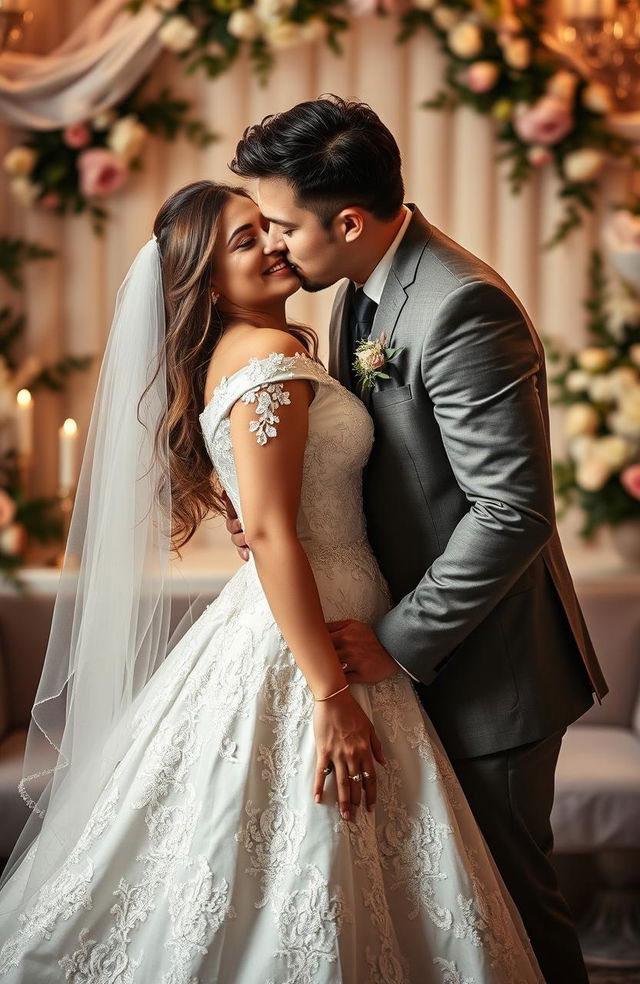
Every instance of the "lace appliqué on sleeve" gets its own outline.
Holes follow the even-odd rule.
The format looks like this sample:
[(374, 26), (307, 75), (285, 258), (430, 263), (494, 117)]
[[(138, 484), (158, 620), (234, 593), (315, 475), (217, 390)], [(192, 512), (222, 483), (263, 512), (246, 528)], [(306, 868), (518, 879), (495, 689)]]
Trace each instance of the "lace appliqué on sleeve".
[(271, 383), (258, 386), (246, 392), (241, 398), (244, 404), (256, 403), (256, 409), (257, 419), (250, 421), (249, 430), (256, 433), (257, 443), (262, 446), (266, 444), (269, 438), (277, 436), (276, 424), (280, 423), (280, 419), (276, 412), (282, 405), (290, 405), (289, 393), (284, 390), (281, 383)]

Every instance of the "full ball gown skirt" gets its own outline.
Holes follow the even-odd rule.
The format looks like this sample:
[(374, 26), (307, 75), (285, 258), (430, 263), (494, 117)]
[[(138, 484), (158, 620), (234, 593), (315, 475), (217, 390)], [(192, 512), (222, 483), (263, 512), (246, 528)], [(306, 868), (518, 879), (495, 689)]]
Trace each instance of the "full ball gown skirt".
[[(378, 685), (352, 684), (352, 693), (373, 722), (389, 764), (376, 766), (380, 792), (375, 810), (357, 809), (355, 823), (341, 819), (331, 775), (320, 805), (312, 800), (316, 753), (312, 722), (313, 698), (272, 617), (252, 559), (241, 568), (175, 646), (136, 699), (130, 743), (106, 785), (77, 844), (61, 868), (25, 908), (0, 920), (0, 980), (8, 984), (70, 981), (76, 984), (497, 984), (542, 984), (542, 978), (520, 919), (494, 865), (447, 758), (407, 676), (402, 669)], [(298, 531), (313, 568), (327, 621), (351, 617), (370, 622), (390, 607), (389, 593), (366, 539), (361, 502), (361, 475), (372, 445), (374, 427), (362, 403), (307, 357), (271, 354), (223, 380), (199, 419), (213, 464), (240, 515), (228, 413), (238, 398), (255, 405), (254, 431), (260, 444), (277, 438), (278, 416), (297, 412), (288, 402), (286, 382), (300, 377), (313, 383)], [(30, 851), (2, 891), (0, 910), (17, 901), (30, 859)]]

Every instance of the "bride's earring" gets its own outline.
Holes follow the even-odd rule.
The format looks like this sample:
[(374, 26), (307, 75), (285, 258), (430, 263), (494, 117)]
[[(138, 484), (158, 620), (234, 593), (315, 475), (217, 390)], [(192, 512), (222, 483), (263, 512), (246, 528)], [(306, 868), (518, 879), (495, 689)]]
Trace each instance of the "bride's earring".
[(217, 304), (220, 295), (218, 292), (212, 291), (211, 295), (211, 299), (213, 304)]

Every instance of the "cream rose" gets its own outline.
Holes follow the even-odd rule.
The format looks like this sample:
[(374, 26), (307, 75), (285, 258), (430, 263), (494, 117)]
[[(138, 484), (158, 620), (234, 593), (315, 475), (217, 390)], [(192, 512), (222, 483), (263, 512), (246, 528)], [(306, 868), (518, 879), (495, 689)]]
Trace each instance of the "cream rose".
[(98, 131), (104, 131), (109, 129), (114, 124), (118, 117), (116, 111), (109, 109), (97, 114), (92, 118), (91, 123), (94, 129)]
[(452, 27), (448, 34), (447, 43), (451, 51), (460, 58), (467, 59), (475, 58), (482, 50), (483, 44), (482, 33), (479, 27), (472, 22), (464, 20)]
[(640, 386), (636, 386), (622, 393), (617, 411), (609, 415), (609, 424), (614, 433), (636, 439), (640, 436)]
[(110, 149), (128, 162), (134, 159), (141, 153), (148, 136), (148, 130), (138, 119), (135, 115), (131, 114), (117, 120), (109, 132), (107, 143)]
[(607, 435), (596, 439), (593, 443), (590, 454), (606, 464), (614, 471), (618, 471), (626, 464), (629, 459), (631, 451), (629, 443), (622, 437), (618, 435)]
[(615, 400), (617, 388), (613, 379), (609, 374), (592, 375), (588, 387), (589, 395), (592, 401), (599, 403), (607, 403)]
[(608, 114), (614, 111), (614, 100), (610, 89), (602, 83), (595, 81), (591, 81), (584, 89), (582, 95), (582, 101), (585, 107), (592, 112), (600, 114)]
[(587, 391), (591, 382), (593, 377), (590, 374), (583, 370), (577, 369), (569, 372), (566, 377), (565, 383), (569, 392), (576, 393), (583, 391)]
[(575, 403), (568, 408), (565, 423), (565, 429), (568, 436), (573, 437), (595, 433), (599, 423), (599, 416), (595, 409), (588, 403)]
[(611, 358), (610, 352), (606, 349), (594, 346), (583, 350), (578, 356), (578, 362), (581, 368), (590, 372), (595, 372), (604, 369), (610, 364)]
[(283, 21), (283, 22), (266, 26), (265, 31), (265, 40), (273, 49), (285, 49), (299, 45), (305, 41), (304, 35), (300, 25), (289, 21)]
[(569, 181), (580, 183), (588, 182), (595, 179), (602, 169), (606, 159), (604, 153), (592, 148), (581, 148), (566, 155), (563, 161), (563, 170), (566, 177)]
[(175, 52), (181, 52), (189, 50), (193, 45), (198, 35), (198, 31), (195, 25), (188, 19), (182, 16), (176, 16), (167, 20), (160, 28), (158, 32), (158, 36), (160, 41), (165, 48)]
[(23, 525), (18, 523), (12, 523), (4, 529), (0, 530), (0, 549), (6, 554), (13, 556), (21, 554), (26, 547), (27, 538), (25, 529)]
[(579, 464), (576, 471), (576, 481), (579, 486), (586, 491), (598, 491), (604, 486), (611, 476), (612, 471), (607, 463), (594, 456), (588, 455)]
[(287, 19), (295, 5), (295, 0), (256, 0), (255, 6), (255, 10), (259, 18), (266, 24), (277, 24)]
[(506, 41), (503, 46), (503, 54), (506, 62), (511, 68), (523, 71), (529, 67), (531, 60), (531, 51), (530, 42), (525, 38), (513, 38)]
[(386, 360), (384, 355), (377, 346), (372, 346), (371, 348), (362, 350), (358, 355), (358, 359), (362, 368), (366, 371), (370, 371), (379, 369), (384, 365)]
[(232, 12), (227, 23), (227, 29), (230, 35), (240, 40), (251, 42), (257, 39), (262, 34), (263, 28), (263, 24), (255, 12), (255, 9), (250, 7), (237, 10)]
[(459, 23), (463, 15), (460, 9), (438, 5), (433, 10), (433, 20), (440, 29), (444, 31), (450, 31), (455, 25)]
[(23, 206), (28, 207), (32, 206), (40, 195), (42, 190), (41, 186), (31, 181), (28, 177), (22, 176), (17, 176), (12, 179), (9, 186), (12, 195), (17, 202)]
[(16, 146), (8, 151), (3, 160), (3, 166), (5, 171), (9, 174), (19, 176), (27, 176), (31, 174), (37, 161), (37, 154), (32, 148), (24, 146)]

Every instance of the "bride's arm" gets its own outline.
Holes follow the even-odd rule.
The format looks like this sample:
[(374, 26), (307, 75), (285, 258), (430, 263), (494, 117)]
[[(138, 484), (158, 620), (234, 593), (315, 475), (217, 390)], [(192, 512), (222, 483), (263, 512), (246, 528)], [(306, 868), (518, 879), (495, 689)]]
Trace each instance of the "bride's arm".
[[(296, 523), (299, 507), (308, 424), (308, 408), (313, 396), (312, 384), (303, 380), (291, 380), (284, 384), (291, 404), (278, 408), (277, 434), (260, 446), (249, 424), (256, 419), (256, 404), (237, 402), (230, 413), (231, 432), (246, 539), (254, 558), (256, 569), (275, 620), (315, 698), (324, 698), (344, 688), (347, 682), (327, 629), (313, 572), (297, 536)], [(375, 798), (375, 772), (373, 758), (383, 761), (378, 739), (369, 719), (347, 689), (328, 700), (319, 700), (314, 709), (314, 726), (318, 749), (318, 756), (314, 794), (321, 795), (324, 779), (322, 769), (332, 762), (335, 769), (342, 815), (360, 802), (360, 784), (349, 781), (348, 776), (366, 770), (371, 776), (366, 785), (367, 804), (372, 808)]]

